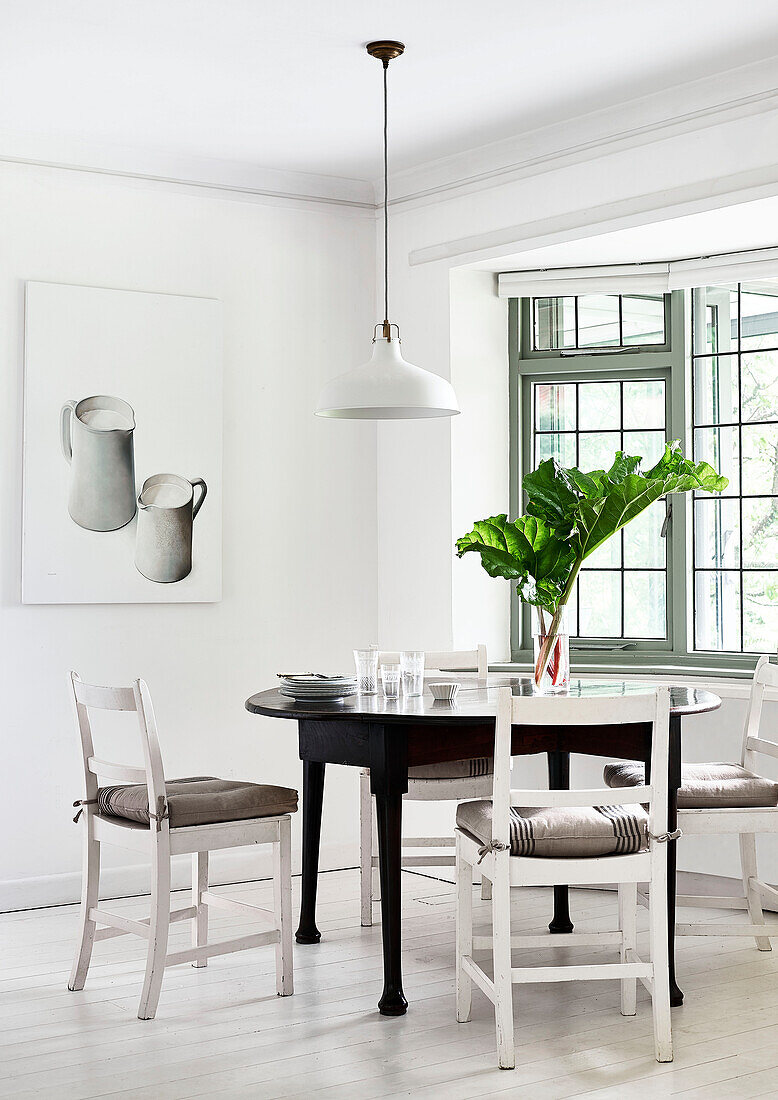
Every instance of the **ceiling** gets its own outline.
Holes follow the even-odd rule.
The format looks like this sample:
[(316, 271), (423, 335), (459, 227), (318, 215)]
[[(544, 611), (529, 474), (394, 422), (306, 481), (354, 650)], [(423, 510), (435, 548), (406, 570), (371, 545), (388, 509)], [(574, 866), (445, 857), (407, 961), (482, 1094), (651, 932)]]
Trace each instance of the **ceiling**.
[(750, 0), (746, 9), (727, 0), (652, 0), (651, 5), (612, 0), (559, 0), (551, 5), (512, 0), (392, 0), (392, 4), (351, 0), (4, 0), (0, 8), (0, 156), (6, 155), (20, 134), (40, 159), (53, 159), (64, 143), (131, 149), (372, 181), (380, 174), (380, 65), (364, 53), (363, 45), (372, 38), (395, 37), (406, 41), (407, 53), (390, 68), (393, 168), (405, 169), (644, 94), (766, 58), (778, 52), (778, 4), (773, 0)]

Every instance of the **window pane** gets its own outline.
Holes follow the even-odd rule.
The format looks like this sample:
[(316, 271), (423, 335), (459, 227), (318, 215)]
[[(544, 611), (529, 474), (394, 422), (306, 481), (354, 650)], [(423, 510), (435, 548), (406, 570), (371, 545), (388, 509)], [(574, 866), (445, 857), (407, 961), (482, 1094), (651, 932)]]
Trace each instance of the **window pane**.
[(694, 461), (706, 461), (720, 473), (729, 478), (729, 486), (723, 492), (728, 496), (737, 495), (740, 491), (739, 468), (739, 437), (737, 428), (727, 427), (723, 428), (699, 428), (694, 430)]
[(741, 647), (740, 628), (740, 574), (733, 571), (700, 571), (695, 575), (695, 644), (697, 649), (712, 650), (739, 651)]
[(727, 286), (696, 288), (692, 291), (693, 311), (693, 355), (701, 355), (731, 352), (737, 350), (738, 317), (738, 301), (737, 284)]
[(645, 472), (653, 467), (660, 459), (664, 453), (666, 440), (664, 430), (659, 431), (639, 431), (625, 432), (623, 438), (623, 448), (625, 453), (642, 457), (641, 470)]
[(642, 345), (663, 344), (665, 340), (664, 309), (664, 300), (662, 295), (624, 295), (622, 301), (623, 345)]
[(666, 636), (665, 610), (666, 604), (666, 579), (664, 571), (641, 571), (637, 572), (626, 572), (624, 576), (624, 637), (662, 638)]
[(585, 560), (583, 569), (596, 569), (617, 568), (622, 565), (622, 540), (621, 535), (617, 534), (606, 541)]
[(583, 471), (600, 470), (607, 470), (612, 466), (616, 452), (620, 446), (620, 434), (616, 432), (603, 432), (599, 433), (580, 433), (579, 438), (579, 466)]
[(618, 430), (621, 426), (620, 395), (620, 383), (579, 383), (579, 429), (583, 431), (601, 431), (611, 429)]
[(534, 299), (534, 346), (536, 350), (549, 350), (575, 347), (575, 297), (550, 297)]
[(764, 495), (778, 492), (778, 424), (756, 424), (742, 426), (742, 494), (747, 495)]
[(534, 388), (535, 406), (535, 426), (538, 431), (557, 431), (572, 430), (576, 429), (575, 416), (575, 384), (536, 384)]
[(665, 386), (663, 380), (646, 380), (644, 381), (625, 381), (623, 385), (624, 414), (623, 423), (624, 429), (642, 429), (658, 428), (665, 429)]
[(742, 418), (744, 422), (771, 420), (778, 420), (778, 351), (769, 351), (741, 355), (742, 395)]
[(768, 571), (743, 573), (744, 592), (743, 599), (744, 636), (743, 647), (745, 651), (774, 654), (778, 645), (778, 571)]
[(740, 306), (741, 311), (740, 328), (741, 350), (778, 347), (778, 279), (768, 281), (742, 284)]
[(590, 294), (578, 296), (578, 347), (618, 346), (620, 342), (619, 317), (619, 295)]
[(696, 359), (693, 367), (694, 379), (694, 424), (722, 424), (738, 422), (739, 413), (738, 380), (738, 357), (733, 355)]
[(549, 458), (556, 458), (561, 465), (569, 467), (576, 465), (576, 436), (571, 433), (550, 433), (536, 435), (535, 442), (535, 465)]
[(744, 500), (742, 505), (743, 519), (743, 567), (748, 568), (772, 568), (778, 564), (778, 498), (754, 498)]
[(697, 499), (694, 503), (695, 539), (695, 565), (699, 568), (721, 569), (726, 568), (738, 568), (740, 564), (740, 506), (737, 500), (708, 499)]
[(661, 530), (666, 514), (666, 506), (664, 502), (657, 502), (644, 511), (625, 527), (623, 532), (624, 546), (624, 564), (630, 568), (664, 568), (666, 561), (666, 539), (661, 537)]
[(619, 637), (621, 632), (621, 576), (620, 572), (582, 571), (579, 576), (580, 635), (586, 637)]

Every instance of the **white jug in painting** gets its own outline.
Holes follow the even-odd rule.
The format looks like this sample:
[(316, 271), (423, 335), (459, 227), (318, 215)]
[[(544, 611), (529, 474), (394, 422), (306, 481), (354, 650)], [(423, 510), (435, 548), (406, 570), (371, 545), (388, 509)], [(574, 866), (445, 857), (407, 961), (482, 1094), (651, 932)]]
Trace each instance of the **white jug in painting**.
[(128, 403), (116, 397), (101, 395), (64, 403), (61, 412), (61, 443), (64, 456), (71, 466), (68, 505), (69, 515), (80, 527), (95, 531), (113, 531), (128, 524), (136, 512), (133, 433), (135, 428), (134, 411)]
[[(148, 579), (160, 583), (179, 582), (190, 573), (192, 566), (193, 522), (203, 503), (207, 490), (205, 480), (198, 478), (190, 480), (175, 474), (161, 473), (146, 479), (138, 498), (138, 521), (136, 539), (135, 562), (137, 570)], [(195, 503), (195, 487), (200, 488), (200, 495)]]

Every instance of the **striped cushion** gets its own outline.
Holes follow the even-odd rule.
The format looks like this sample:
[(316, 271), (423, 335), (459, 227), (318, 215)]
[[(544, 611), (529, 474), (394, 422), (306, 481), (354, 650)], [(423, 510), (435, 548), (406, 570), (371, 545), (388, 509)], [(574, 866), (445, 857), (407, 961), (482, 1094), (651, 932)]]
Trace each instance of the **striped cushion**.
[[(702, 763), (682, 765), (682, 785), (678, 792), (677, 804), (679, 809), (733, 808), (741, 807), (770, 807), (778, 804), (778, 783), (754, 774), (737, 765), (722, 763)], [(642, 785), (644, 781), (644, 765), (639, 762), (630, 761), (605, 765), (604, 780), (609, 787), (620, 788)]]
[[(275, 816), (296, 812), (298, 796), (296, 789), (238, 781), (221, 780), (214, 777), (191, 777), (166, 782), (166, 791), (170, 827), (175, 828)], [(102, 786), (98, 791), (98, 814), (149, 824), (150, 820), (147, 785)]]
[(493, 774), (493, 759), (489, 757), (481, 757), (434, 764), (408, 768), (409, 779), (453, 779), (482, 777)]
[[(627, 807), (621, 806), (532, 808), (510, 807), (510, 855), (515, 856), (529, 856), (563, 858), (574, 858), (633, 853), (648, 847), (648, 815), (640, 805)], [(458, 826), (483, 845), (492, 840), (492, 800), (477, 800), (458, 805), (456, 820)]]

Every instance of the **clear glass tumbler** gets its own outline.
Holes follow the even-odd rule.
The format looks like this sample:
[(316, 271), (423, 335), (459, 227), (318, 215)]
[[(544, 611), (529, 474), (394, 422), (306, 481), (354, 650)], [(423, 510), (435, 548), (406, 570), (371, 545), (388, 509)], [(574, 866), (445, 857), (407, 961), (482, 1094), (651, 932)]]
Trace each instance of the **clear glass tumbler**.
[(424, 659), (425, 655), (423, 651), (403, 651), (400, 656), (403, 691), (404, 696), (408, 698), (417, 697), (422, 695), (424, 684)]
[(354, 655), (358, 692), (362, 695), (376, 695), (378, 688), (378, 650), (374, 648), (362, 650), (353, 650)]
[(387, 699), (398, 699), (400, 694), (401, 672), (401, 667), (399, 664), (381, 665), (381, 677), (384, 697)]

